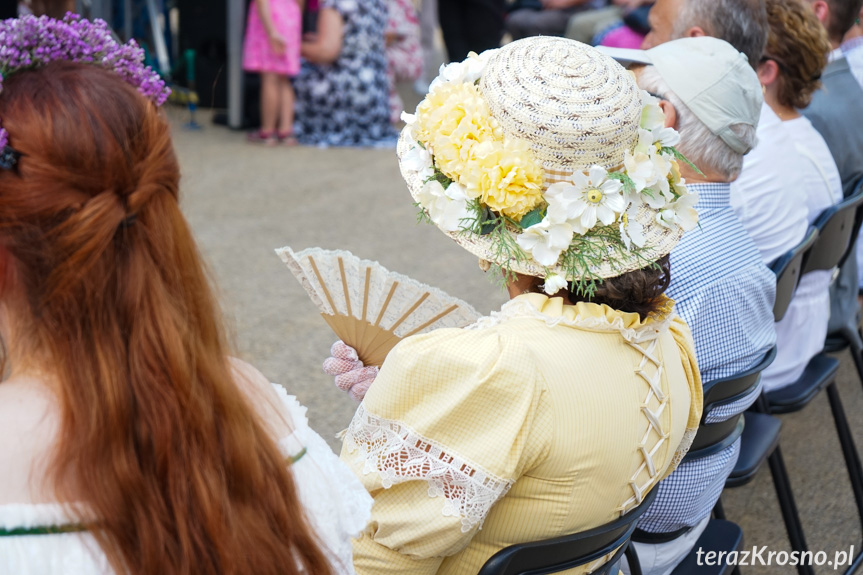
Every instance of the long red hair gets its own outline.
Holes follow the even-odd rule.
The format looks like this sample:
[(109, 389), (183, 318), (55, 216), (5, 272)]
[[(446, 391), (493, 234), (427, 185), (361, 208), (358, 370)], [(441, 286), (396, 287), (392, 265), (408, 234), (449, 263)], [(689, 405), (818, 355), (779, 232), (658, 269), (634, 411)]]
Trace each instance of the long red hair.
[(86, 64), (54, 63), (39, 69), (7, 77), (0, 100), (0, 118), (21, 158), (15, 171), (0, 171), (0, 243), (10, 255), (16, 284), (26, 297), (27, 342), (43, 357), (57, 381), (62, 421), (49, 477), (61, 501), (83, 501), (94, 514), (93, 532), (117, 573), (331, 574), (331, 567), (307, 525), (285, 460), (232, 377), (224, 330), (196, 245), (178, 205), (179, 169), (166, 122), (155, 107), (115, 74)]

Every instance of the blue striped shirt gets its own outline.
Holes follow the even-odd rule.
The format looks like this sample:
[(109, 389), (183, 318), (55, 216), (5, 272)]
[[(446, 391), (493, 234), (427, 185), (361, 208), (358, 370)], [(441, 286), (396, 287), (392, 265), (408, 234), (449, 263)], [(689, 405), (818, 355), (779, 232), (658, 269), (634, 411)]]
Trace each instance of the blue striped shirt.
[[(703, 383), (733, 375), (756, 364), (775, 343), (773, 308), (775, 296), (775, 276), (762, 262), (760, 252), (730, 207), (730, 185), (710, 183), (689, 185), (690, 190), (697, 192), (700, 227), (686, 234), (671, 255), (671, 284), (666, 293), (676, 302), (676, 311), (689, 325), (692, 331), (699, 368)], [(708, 516), (720, 495), (726, 479), (733, 469), (739, 454), (740, 440), (715, 455), (684, 463), (658, 486), (657, 499), (637, 524), (642, 530), (659, 533), (668, 532), (695, 525)], [(746, 398), (708, 415), (707, 422), (722, 421), (749, 408), (760, 392), (760, 388)]]

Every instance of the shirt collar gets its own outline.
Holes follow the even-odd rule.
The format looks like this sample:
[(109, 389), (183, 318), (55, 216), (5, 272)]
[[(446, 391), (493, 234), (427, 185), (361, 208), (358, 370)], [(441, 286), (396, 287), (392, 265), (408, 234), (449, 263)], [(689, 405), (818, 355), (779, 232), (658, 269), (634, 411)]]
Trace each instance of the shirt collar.
[(845, 57), (844, 56), (843, 50), (841, 47), (835, 49), (831, 51), (828, 57), (828, 64)]
[(859, 36), (848, 40), (842, 43), (841, 47), (842, 53), (847, 54), (856, 49), (863, 47), (863, 36)]
[(697, 212), (720, 209), (730, 206), (730, 183), (694, 183), (687, 184), (687, 188), (692, 192), (698, 193), (699, 197), (696, 207)]

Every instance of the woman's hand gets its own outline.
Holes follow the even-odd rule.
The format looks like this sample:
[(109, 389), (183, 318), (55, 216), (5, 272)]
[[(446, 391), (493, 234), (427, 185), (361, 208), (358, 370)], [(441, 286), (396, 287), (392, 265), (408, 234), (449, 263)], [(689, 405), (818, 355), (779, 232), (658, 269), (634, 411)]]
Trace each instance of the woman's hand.
[(313, 64), (333, 64), (338, 58), (342, 49), (344, 30), (344, 20), (338, 12), (330, 8), (320, 10), (318, 17), (318, 29), (316, 37), (310, 42), (305, 36), (301, 45), (301, 56)]
[(358, 357), (356, 350), (341, 341), (337, 341), (332, 346), (331, 351), (332, 357), (326, 359), (323, 364), (323, 372), (335, 377), (335, 383), (338, 388), (348, 393), (354, 400), (361, 402), (380, 371), (376, 366), (365, 367)]
[(285, 38), (280, 34), (274, 31), (269, 34), (269, 39), (270, 45), (273, 51), (278, 55), (284, 54), (287, 48), (287, 43)]

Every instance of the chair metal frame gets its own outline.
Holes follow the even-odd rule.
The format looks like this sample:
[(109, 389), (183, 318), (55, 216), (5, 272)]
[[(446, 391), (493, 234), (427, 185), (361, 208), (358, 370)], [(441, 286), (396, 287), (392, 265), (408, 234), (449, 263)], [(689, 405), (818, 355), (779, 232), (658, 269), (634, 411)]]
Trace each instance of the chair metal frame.
[(639, 518), (649, 508), (656, 496), (657, 491), (654, 487), (636, 508), (612, 522), (587, 531), (546, 540), (513, 545), (502, 549), (486, 561), (477, 575), (546, 575), (560, 572), (590, 563), (607, 555), (614, 553), (613, 557), (598, 570), (594, 571), (594, 575), (608, 575), (611, 568), (617, 565), (629, 544), (630, 539)]

